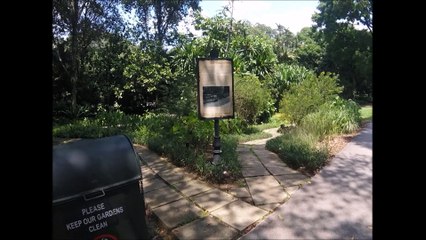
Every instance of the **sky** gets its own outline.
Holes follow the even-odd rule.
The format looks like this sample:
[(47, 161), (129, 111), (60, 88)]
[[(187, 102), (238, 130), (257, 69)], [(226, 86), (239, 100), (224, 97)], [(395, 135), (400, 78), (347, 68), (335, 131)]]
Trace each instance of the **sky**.
[[(272, 28), (276, 28), (276, 24), (280, 24), (289, 29), (293, 34), (297, 34), (303, 27), (308, 27), (313, 24), (311, 17), (315, 12), (318, 4), (318, 0), (300, 0), (260, 1), (250, 1), (234, 0), (234, 8), (233, 17), (238, 20), (248, 20), (253, 24), (260, 23), (271, 27)], [(222, 7), (230, 4), (230, 1), (226, 0), (204, 0), (200, 2), (200, 6), (202, 9), (202, 15), (208, 17), (212, 17), (218, 13), (222, 8)]]

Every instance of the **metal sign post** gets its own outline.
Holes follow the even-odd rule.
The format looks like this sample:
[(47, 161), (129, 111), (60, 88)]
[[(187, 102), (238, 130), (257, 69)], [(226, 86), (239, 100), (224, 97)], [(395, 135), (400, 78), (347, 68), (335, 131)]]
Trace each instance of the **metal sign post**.
[(234, 118), (234, 90), (233, 67), (232, 59), (211, 57), (212, 58), (198, 58), (197, 61), (198, 99), (198, 108), (199, 118), (205, 120), (210, 119), (214, 120), (213, 163), (216, 165), (220, 163), (221, 146), (219, 132), (219, 119)]
[(212, 164), (217, 165), (219, 164), (220, 160), (220, 154), (222, 153), (221, 149), (221, 145), (219, 133), (219, 119), (214, 119), (214, 132), (213, 151), (213, 160)]

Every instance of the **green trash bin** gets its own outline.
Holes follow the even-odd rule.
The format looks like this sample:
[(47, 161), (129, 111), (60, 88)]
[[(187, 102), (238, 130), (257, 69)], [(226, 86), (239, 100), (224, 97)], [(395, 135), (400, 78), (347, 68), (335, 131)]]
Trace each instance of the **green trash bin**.
[(102, 138), (82, 140), (67, 144), (58, 145), (53, 147), (53, 192), (52, 211), (53, 239), (63, 239), (112, 240), (119, 240), (148, 239), (149, 235), (147, 229), (145, 217), (145, 207), (143, 190), (139, 183), (142, 176), (138, 157), (129, 138), (123, 135)]

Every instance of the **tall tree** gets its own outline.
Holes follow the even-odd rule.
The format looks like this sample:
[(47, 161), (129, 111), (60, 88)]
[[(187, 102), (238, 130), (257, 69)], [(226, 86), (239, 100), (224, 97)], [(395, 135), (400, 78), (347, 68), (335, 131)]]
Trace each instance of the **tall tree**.
[[(322, 71), (329, 71), (338, 73), (345, 88), (343, 93), (345, 97), (355, 98), (361, 95), (367, 95), (371, 96), (372, 82), (372, 36), (373, 32), (372, 13), (372, 0), (320, 0), (318, 7), (319, 13), (315, 13), (312, 18), (317, 23), (315, 27), (319, 32), (324, 40), (320, 42), (325, 49), (324, 57), (320, 69)], [(358, 25), (365, 27), (360, 30), (354, 27)]]
[(320, 0), (317, 9), (321, 12), (313, 14), (313, 19), (316, 23), (318, 27), (326, 29), (330, 32), (334, 31), (343, 25), (349, 24), (350, 25), (355, 25), (360, 24), (364, 26), (372, 33), (373, 31), (373, 24), (372, 17), (373, 19), (372, 6), (372, 0)]
[(159, 47), (163, 47), (174, 42), (178, 36), (177, 27), (180, 21), (189, 13), (190, 9), (195, 10), (199, 10), (199, 0), (123, 0), (125, 6), (128, 11), (135, 9), (136, 14), (139, 20), (137, 28), (138, 39), (145, 43), (155, 43), (155, 46)]
[(323, 60), (324, 54), (324, 47), (318, 42), (321, 40), (318, 35), (320, 34), (314, 31), (313, 27), (306, 27), (301, 29), (301, 31), (296, 35), (297, 41), (297, 47), (295, 50), (296, 59), (299, 64), (307, 68), (316, 71), (317, 73), (321, 72), (319, 68)]
[[(76, 112), (77, 102), (77, 84), (84, 57), (82, 55), (86, 53), (87, 48), (92, 41), (98, 38), (105, 32), (111, 32), (118, 31), (122, 27), (121, 20), (117, 6), (120, 0), (53, 0), (52, 19), (53, 40), (54, 62), (61, 64), (62, 68), (70, 79), (72, 88), (71, 93), (71, 104), (72, 112)], [(69, 58), (69, 63), (65, 62), (65, 52)], [(63, 51), (59, 51), (62, 47)]]
[(249, 21), (238, 21), (233, 24), (229, 48), (227, 48), (228, 31), (231, 21), (225, 8), (222, 12), (211, 18), (206, 18), (197, 13), (196, 18), (196, 24), (195, 28), (202, 31), (202, 41), (206, 44), (202, 47), (206, 50), (204, 56), (208, 56), (209, 51), (213, 49), (218, 49), (220, 57), (229, 57), (233, 59), (234, 68), (237, 73), (243, 73), (250, 72), (256, 75), (262, 81), (273, 71), (274, 65), (277, 61), (276, 55), (273, 50), (273, 40), (263, 30), (263, 28), (253, 27)]
[(254, 74), (262, 81), (270, 74), (273, 72), (274, 66), (277, 62), (277, 57), (273, 50), (274, 42), (269, 36), (264, 33), (255, 35), (250, 33), (254, 31), (252, 26), (249, 22), (238, 21), (235, 25), (234, 35), (232, 36), (230, 55), (233, 58), (236, 71), (243, 73), (250, 72)]
[(253, 25), (252, 31), (251, 33), (255, 35), (261, 34), (265, 34), (271, 38), (274, 38), (277, 34), (277, 30), (270, 27), (266, 25), (258, 23), (257, 23)]
[(293, 33), (287, 28), (282, 25), (278, 24), (277, 23), (277, 28), (275, 37), (274, 38), (275, 42), (274, 47), (274, 51), (277, 55), (279, 63), (292, 63), (295, 59), (294, 52), (297, 42), (296, 44), (296, 39)]
[[(208, 55), (212, 49), (217, 50), (222, 57), (228, 57), (227, 47), (228, 31), (230, 25), (231, 19), (227, 16), (227, 12), (226, 8), (216, 15), (210, 18), (208, 17), (203, 17), (200, 12), (196, 12), (195, 17), (195, 30), (202, 30), (202, 35), (201, 39), (207, 44), (202, 48), (204, 48), (205, 56), (209, 56)], [(239, 23), (235, 23), (233, 28), (235, 29), (238, 24)]]

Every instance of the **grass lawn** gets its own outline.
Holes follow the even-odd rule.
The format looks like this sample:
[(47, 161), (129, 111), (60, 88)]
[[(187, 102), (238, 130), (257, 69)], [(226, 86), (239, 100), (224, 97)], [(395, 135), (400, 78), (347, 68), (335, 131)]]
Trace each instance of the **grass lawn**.
[(250, 141), (260, 139), (268, 138), (273, 136), (265, 132), (263, 132), (259, 130), (259, 132), (252, 133), (248, 134), (236, 134), (230, 135), (237, 138), (239, 143), (247, 142)]
[(241, 143), (254, 140), (262, 139), (271, 137), (272, 135), (262, 131), (266, 129), (281, 127), (279, 126), (283, 124), (289, 124), (284, 120), (283, 119), (283, 114), (279, 113), (277, 113), (273, 115), (268, 123), (264, 123), (260, 124), (252, 125), (249, 127), (250, 129), (248, 133), (235, 134), (233, 136), (237, 137), (239, 143)]
[(269, 122), (267, 123), (260, 124), (256, 125), (253, 125), (253, 127), (261, 131), (267, 129), (278, 127), (280, 127), (281, 124), (288, 124), (288, 122), (287, 122), (283, 119), (284, 117), (282, 113), (275, 113), (271, 118)]
[(362, 107), (361, 107), (360, 111), (361, 117), (362, 122), (363, 122), (367, 121), (372, 120), (372, 105), (367, 105)]

